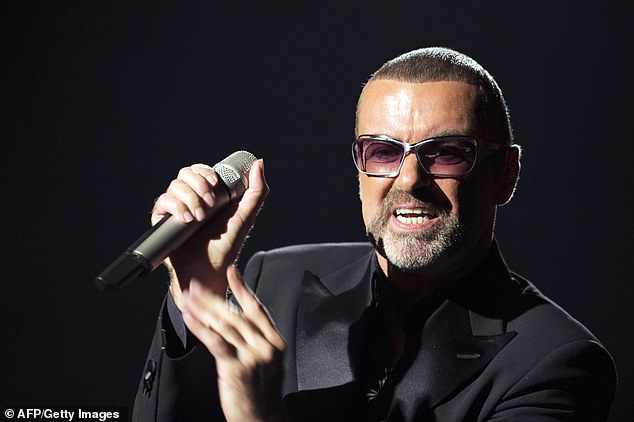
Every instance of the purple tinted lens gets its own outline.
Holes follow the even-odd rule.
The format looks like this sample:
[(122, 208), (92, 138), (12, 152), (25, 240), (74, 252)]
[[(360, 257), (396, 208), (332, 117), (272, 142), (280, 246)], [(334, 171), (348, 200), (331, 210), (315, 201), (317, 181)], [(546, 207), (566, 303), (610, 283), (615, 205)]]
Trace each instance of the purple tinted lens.
[(362, 170), (370, 173), (381, 174), (388, 174), (397, 170), (399, 166), (404, 153), (404, 148), (399, 144), (387, 141), (370, 139), (362, 139), (359, 143), (361, 166)]
[(474, 142), (468, 138), (442, 138), (430, 140), (420, 145), (418, 149), (418, 156), (421, 163), (427, 172), (436, 175), (460, 175), (468, 173), (473, 167), (475, 163), (477, 148)]
[[(437, 176), (460, 176), (469, 173), (475, 164), (477, 153), (477, 147), (474, 139), (466, 137), (439, 137), (420, 142), (413, 148), (418, 156), (418, 160), (427, 173)], [(373, 138), (360, 138), (355, 143), (354, 150), (357, 167), (364, 172), (377, 175), (388, 175), (397, 173), (402, 162), (407, 146), (399, 141)]]

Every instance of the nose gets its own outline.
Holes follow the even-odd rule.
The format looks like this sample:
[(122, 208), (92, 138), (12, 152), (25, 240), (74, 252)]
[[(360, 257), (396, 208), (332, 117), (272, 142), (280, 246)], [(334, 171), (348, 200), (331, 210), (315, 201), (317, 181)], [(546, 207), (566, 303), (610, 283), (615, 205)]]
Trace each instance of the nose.
[(432, 177), (424, 171), (414, 153), (409, 153), (405, 158), (400, 172), (395, 181), (394, 186), (402, 190), (411, 192), (419, 188), (422, 188), (430, 186), (432, 181)]

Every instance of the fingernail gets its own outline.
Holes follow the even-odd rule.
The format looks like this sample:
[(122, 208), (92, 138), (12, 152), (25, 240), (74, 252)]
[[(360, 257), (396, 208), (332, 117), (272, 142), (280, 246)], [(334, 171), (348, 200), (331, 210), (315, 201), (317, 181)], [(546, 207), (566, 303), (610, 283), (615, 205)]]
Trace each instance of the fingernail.
[(195, 211), (196, 217), (197, 220), (200, 221), (204, 220), (205, 216), (205, 213), (202, 207), (198, 207)]
[(214, 195), (211, 193), (213, 192), (207, 192), (203, 197), (204, 201), (210, 206), (213, 206), (214, 204)]
[(217, 179), (215, 175), (207, 175), (206, 178), (209, 183), (215, 186), (217, 183)]
[(190, 212), (189, 211), (185, 211), (183, 214), (183, 219), (184, 219), (186, 223), (188, 223), (194, 220), (194, 218)]
[(191, 280), (189, 284), (188, 290), (187, 293), (188, 297), (191, 292), (195, 293), (199, 291), (200, 291), (200, 286), (199, 282), (195, 280)]

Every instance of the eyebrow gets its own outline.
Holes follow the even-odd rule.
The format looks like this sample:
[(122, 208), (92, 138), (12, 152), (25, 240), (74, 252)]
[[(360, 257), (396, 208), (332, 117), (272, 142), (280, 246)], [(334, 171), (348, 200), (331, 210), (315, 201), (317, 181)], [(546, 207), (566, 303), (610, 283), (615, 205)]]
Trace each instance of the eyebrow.
[(459, 136), (476, 137), (476, 135), (471, 133), (465, 133), (461, 131), (451, 130), (447, 130), (436, 134), (431, 137), (435, 137), (446, 136)]
[(411, 143), (395, 137), (388, 134), (382, 133), (366, 133), (358, 135), (357, 138), (363, 137), (365, 136), (382, 137), (403, 143), (412, 145), (420, 142), (440, 137), (451, 136), (465, 137), (474, 138), (480, 141), (480, 138), (474, 135), (453, 130), (446, 130), (428, 137), (416, 140)]

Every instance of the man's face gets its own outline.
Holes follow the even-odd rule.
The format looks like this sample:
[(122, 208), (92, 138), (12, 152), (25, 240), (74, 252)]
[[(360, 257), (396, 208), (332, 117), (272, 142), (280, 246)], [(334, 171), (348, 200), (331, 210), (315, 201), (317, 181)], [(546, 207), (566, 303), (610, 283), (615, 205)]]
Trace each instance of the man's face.
[[(406, 157), (399, 175), (393, 179), (359, 175), (362, 212), (368, 234), (380, 253), (379, 262), (386, 273), (395, 268), (404, 272), (417, 273), (430, 278), (453, 278), (461, 275), (482, 259), (490, 247), (495, 213), (496, 185), (485, 163), (478, 164), (468, 176), (460, 178), (435, 178), (426, 174), (413, 153)], [(420, 83), (410, 83), (391, 80), (375, 80), (365, 87), (358, 106), (357, 134), (387, 135), (408, 143), (414, 143), (438, 135), (463, 135), (478, 136), (472, 118), (477, 97), (477, 87), (463, 82), (447, 81)]]

